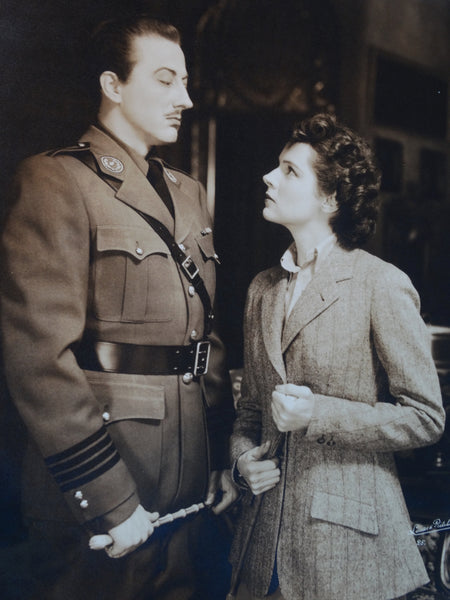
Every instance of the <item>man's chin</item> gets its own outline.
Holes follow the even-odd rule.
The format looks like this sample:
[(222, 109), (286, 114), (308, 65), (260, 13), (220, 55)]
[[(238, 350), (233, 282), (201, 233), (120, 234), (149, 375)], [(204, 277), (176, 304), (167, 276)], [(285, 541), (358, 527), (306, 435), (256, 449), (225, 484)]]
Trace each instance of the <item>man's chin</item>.
[(150, 134), (149, 136), (150, 146), (157, 146), (171, 144), (176, 142), (178, 138), (178, 128), (171, 127), (160, 131), (158, 135)]
[(164, 145), (171, 144), (176, 142), (178, 138), (178, 130), (174, 129), (173, 129), (161, 135), (155, 145)]

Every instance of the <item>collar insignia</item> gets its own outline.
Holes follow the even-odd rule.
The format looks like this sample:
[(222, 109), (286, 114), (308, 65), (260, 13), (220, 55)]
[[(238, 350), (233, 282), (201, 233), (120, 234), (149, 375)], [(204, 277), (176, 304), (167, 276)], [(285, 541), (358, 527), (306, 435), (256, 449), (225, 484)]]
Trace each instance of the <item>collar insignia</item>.
[(164, 170), (167, 176), (173, 183), (177, 183), (177, 179), (176, 178), (173, 174), (173, 173), (169, 171), (169, 170), (165, 168)]
[(124, 170), (124, 166), (122, 162), (118, 159), (114, 157), (110, 156), (102, 156), (100, 160), (105, 168), (110, 171), (114, 173), (120, 173)]

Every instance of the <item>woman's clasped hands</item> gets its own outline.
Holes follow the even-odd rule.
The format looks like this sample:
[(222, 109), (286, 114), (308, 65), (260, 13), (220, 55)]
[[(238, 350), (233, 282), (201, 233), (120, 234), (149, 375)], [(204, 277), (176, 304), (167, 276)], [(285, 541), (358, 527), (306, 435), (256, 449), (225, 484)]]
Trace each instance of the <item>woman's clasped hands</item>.
[(299, 431), (304, 433), (309, 425), (314, 410), (315, 398), (313, 393), (309, 387), (292, 384), (285, 384), (281, 385), (277, 385), (272, 393), (272, 417), (277, 427), (280, 432)]

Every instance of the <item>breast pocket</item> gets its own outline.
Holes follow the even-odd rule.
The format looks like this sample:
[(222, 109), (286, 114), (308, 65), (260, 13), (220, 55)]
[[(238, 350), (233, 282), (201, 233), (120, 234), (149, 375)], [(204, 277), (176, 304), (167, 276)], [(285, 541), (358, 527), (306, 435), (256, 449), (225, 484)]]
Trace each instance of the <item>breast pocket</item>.
[(176, 267), (167, 247), (158, 235), (149, 228), (99, 226), (97, 230), (96, 243), (96, 254), (94, 262), (94, 311), (98, 319), (109, 321), (118, 321), (139, 323), (144, 322), (163, 322), (172, 320), (174, 308), (174, 295), (170, 293), (171, 286), (175, 285), (178, 277)]

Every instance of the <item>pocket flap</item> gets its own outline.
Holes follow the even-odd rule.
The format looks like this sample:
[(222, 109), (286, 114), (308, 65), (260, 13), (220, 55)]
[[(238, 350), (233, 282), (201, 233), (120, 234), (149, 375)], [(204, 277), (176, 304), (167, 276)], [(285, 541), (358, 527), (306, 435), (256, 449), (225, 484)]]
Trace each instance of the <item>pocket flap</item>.
[(218, 261), (218, 257), (215, 251), (214, 247), (212, 234), (206, 234), (208, 235), (196, 237), (196, 240), (203, 255), (205, 259), (211, 259), (211, 258), (217, 262)]
[(102, 410), (106, 424), (122, 420), (143, 419), (162, 420), (165, 416), (165, 402), (164, 387), (160, 385), (151, 385), (142, 380), (147, 376), (116, 373), (107, 373), (85, 370), (85, 375)]
[(97, 249), (99, 252), (110, 251), (120, 251), (125, 252), (133, 256), (136, 260), (141, 260), (152, 254), (158, 253), (168, 255), (169, 249), (159, 236), (150, 228), (126, 227), (97, 226)]
[(341, 525), (367, 533), (374, 535), (378, 534), (378, 524), (375, 509), (373, 505), (363, 503), (357, 500), (343, 496), (336, 495), (323, 492), (316, 492), (314, 495), (311, 508), (311, 517), (317, 519)]

